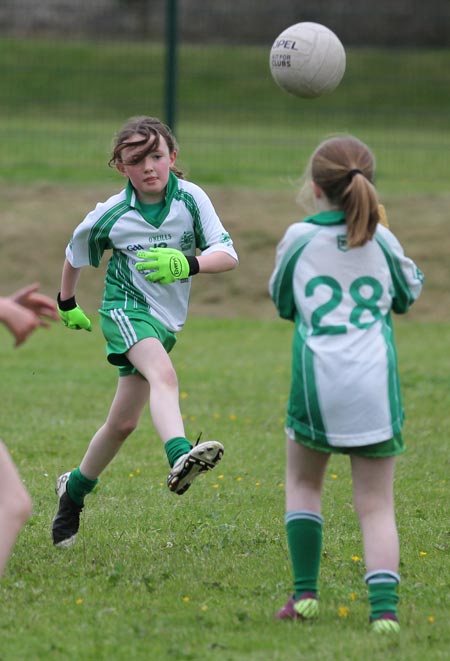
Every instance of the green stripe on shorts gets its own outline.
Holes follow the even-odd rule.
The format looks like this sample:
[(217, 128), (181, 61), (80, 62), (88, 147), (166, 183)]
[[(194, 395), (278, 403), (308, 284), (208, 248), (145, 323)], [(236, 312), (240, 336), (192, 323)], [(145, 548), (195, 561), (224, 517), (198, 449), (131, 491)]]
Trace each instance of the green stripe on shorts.
[(159, 321), (148, 313), (138, 310), (126, 311), (122, 309), (99, 310), (102, 331), (107, 343), (106, 348), (107, 358), (110, 363), (119, 367), (119, 372), (121, 376), (138, 372), (125, 355), (138, 341), (151, 337), (158, 339), (169, 354), (176, 342), (176, 334), (170, 331)]

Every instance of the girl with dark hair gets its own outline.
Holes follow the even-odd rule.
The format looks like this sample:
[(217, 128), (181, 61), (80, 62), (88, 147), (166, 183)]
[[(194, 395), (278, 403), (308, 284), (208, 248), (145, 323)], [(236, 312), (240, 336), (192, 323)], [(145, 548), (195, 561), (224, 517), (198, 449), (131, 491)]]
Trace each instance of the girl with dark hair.
[(94, 435), (79, 467), (58, 477), (56, 489), (60, 504), (52, 528), (54, 545), (68, 547), (74, 543), (85, 496), (93, 490), (101, 474), (136, 427), (145, 404), (149, 404), (152, 420), (165, 449), (170, 467), (167, 483), (170, 490), (181, 495), (188, 489), (197, 475), (214, 467), (223, 455), (223, 445), (217, 441), (207, 441), (193, 446), (186, 437), (179, 405), (177, 377), (169, 354), (186, 319), (192, 277), (199, 273), (219, 273), (233, 269), (237, 263), (237, 256), (231, 240), (206, 193), (198, 186), (182, 179), (182, 173), (176, 166), (178, 146), (169, 128), (155, 118), (143, 116), (129, 119), (116, 137), (110, 162), (127, 180), (126, 187), (90, 212), (76, 229), (67, 247), (58, 302), (59, 315), (67, 328), (91, 330), (91, 322), (75, 301), (75, 292), (82, 268), (88, 265), (98, 267), (105, 250), (113, 250), (107, 268), (100, 314), (101, 327), (107, 343), (107, 360), (119, 369), (118, 387), (106, 421)]

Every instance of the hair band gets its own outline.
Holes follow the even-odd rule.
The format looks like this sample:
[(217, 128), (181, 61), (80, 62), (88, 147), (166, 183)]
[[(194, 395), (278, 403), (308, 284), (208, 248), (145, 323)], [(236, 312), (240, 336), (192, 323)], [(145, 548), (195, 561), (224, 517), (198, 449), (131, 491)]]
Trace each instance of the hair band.
[(348, 172), (347, 177), (348, 182), (350, 183), (355, 175), (358, 174), (362, 174), (364, 177), (364, 173), (359, 169), (353, 169)]

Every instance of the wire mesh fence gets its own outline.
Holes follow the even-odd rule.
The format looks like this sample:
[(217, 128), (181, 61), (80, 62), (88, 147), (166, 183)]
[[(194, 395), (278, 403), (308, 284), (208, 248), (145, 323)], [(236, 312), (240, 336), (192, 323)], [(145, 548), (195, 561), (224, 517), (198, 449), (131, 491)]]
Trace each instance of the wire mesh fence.
[[(180, 162), (194, 180), (206, 183), (259, 187), (283, 187), (299, 175), (317, 141), (332, 133), (352, 132), (369, 143), (377, 155), (379, 184), (387, 190), (441, 191), (448, 189), (450, 133), (450, 49), (448, 37), (450, 10), (447, 2), (431, 2), (406, 21), (412, 3), (358, 2), (339, 3), (339, 10), (325, 2), (302, 2), (301, 12), (296, 2), (259, 3), (254, 0), (242, 1), (238, 6), (183, 0), (99, 0), (75, 3), (64, 0), (33, 1), (19, 0), (2, 3), (0, 10), (0, 177), (6, 181), (105, 181), (113, 176), (106, 166), (113, 134), (129, 116), (143, 114), (158, 116), (173, 126), (181, 146)], [(312, 100), (300, 100), (281, 91), (270, 77), (269, 60), (270, 44), (285, 26), (305, 19), (324, 23), (337, 32), (347, 49), (347, 68), (343, 81), (333, 94)], [(169, 34), (170, 12), (176, 11), (175, 21)], [(168, 99), (168, 81), (172, 80), (172, 98)], [(168, 48), (170, 36), (175, 50)]]

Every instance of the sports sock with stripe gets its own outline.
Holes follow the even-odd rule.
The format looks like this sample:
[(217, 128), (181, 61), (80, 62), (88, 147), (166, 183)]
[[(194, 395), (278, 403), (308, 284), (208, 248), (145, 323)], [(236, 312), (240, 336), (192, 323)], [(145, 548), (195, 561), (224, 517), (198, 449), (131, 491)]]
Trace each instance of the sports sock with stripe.
[(398, 591), (398, 586), (400, 578), (398, 574), (389, 570), (377, 570), (366, 574), (365, 581), (368, 586), (370, 609), (370, 619), (375, 620), (387, 612), (392, 613), (397, 617), (397, 604), (399, 600)]
[(320, 566), (322, 542), (322, 533), (323, 519), (321, 515), (307, 510), (301, 510), (286, 513), (285, 518), (286, 531), (294, 578), (294, 598), (298, 599), (304, 592), (317, 595), (318, 591), (318, 581)]

